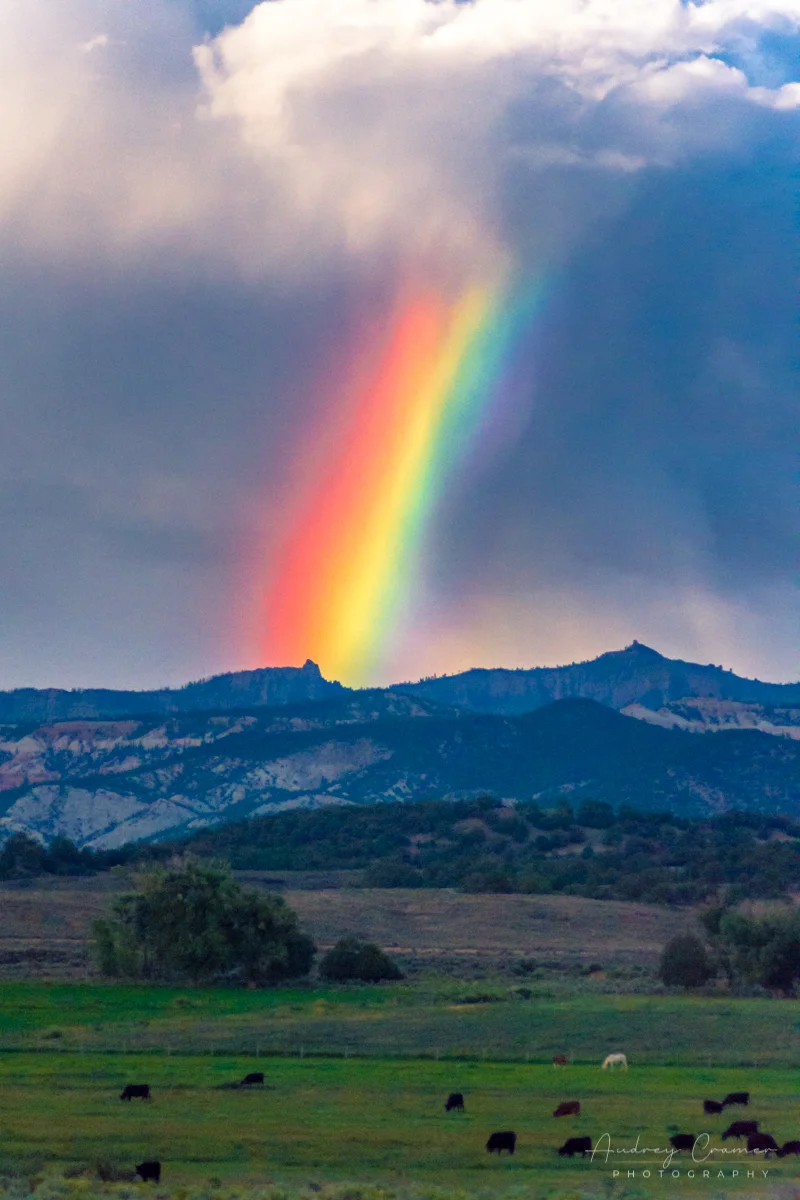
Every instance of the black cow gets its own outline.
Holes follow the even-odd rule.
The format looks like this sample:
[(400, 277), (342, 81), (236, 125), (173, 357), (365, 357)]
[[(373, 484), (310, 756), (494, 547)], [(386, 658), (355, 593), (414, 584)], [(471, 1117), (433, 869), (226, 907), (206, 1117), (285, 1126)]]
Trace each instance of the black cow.
[(510, 1131), (492, 1132), (486, 1144), (486, 1150), (489, 1152), (497, 1151), (498, 1157), (503, 1150), (507, 1150), (513, 1156), (516, 1144), (516, 1136), (515, 1132)]
[(736, 1092), (734, 1093), (729, 1093), (722, 1102), (723, 1107), (734, 1105), (740, 1105), (747, 1106), (749, 1103), (750, 1092)]
[(784, 1157), (791, 1154), (800, 1155), (800, 1140), (786, 1141), (781, 1148), (777, 1152), (778, 1157)]
[(758, 1121), (735, 1121), (721, 1134), (722, 1140), (732, 1137), (738, 1139), (744, 1136), (749, 1136), (758, 1132)]
[(704, 1100), (703, 1105), (703, 1110), (705, 1114), (718, 1114), (722, 1113), (724, 1107), (723, 1103), (711, 1100)]
[(561, 1102), (553, 1113), (553, 1117), (558, 1117), (570, 1115), (580, 1115), (580, 1101), (571, 1101), (569, 1102)]
[(695, 1144), (696, 1139), (695, 1135), (685, 1134), (678, 1134), (671, 1137), (670, 1141), (676, 1151), (687, 1150), (692, 1150)]
[(130, 1084), (125, 1086), (120, 1096), (120, 1099), (129, 1101), (135, 1098), (148, 1101), (152, 1099), (149, 1085), (145, 1084)]
[(241, 1082), (239, 1086), (264, 1086), (264, 1072), (254, 1072), (252, 1073), (248, 1073)]
[(748, 1136), (747, 1147), (747, 1154), (763, 1152), (766, 1159), (771, 1151), (777, 1152), (780, 1149), (771, 1134), (756, 1132)]
[(161, 1162), (154, 1160), (149, 1160), (137, 1165), (135, 1169), (137, 1174), (139, 1175), (143, 1182), (160, 1182), (161, 1168)]
[(559, 1146), (558, 1151), (562, 1158), (571, 1157), (576, 1154), (592, 1154), (592, 1139), (587, 1137), (580, 1137), (578, 1138), (567, 1138), (563, 1146)]
[(447, 1112), (456, 1109), (464, 1111), (464, 1098), (462, 1093), (451, 1093), (447, 1099), (445, 1107)]

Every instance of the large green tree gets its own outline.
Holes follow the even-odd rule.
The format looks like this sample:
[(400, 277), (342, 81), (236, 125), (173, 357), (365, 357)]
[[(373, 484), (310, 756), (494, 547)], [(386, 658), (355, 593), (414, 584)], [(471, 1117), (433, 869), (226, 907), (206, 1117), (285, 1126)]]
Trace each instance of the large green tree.
[(719, 907), (707, 910), (702, 921), (718, 952), (719, 959), (731, 982), (735, 984), (757, 984), (771, 990), (792, 993), (800, 980), (800, 915), (796, 908), (777, 904), (773, 909), (760, 915), (752, 915), (741, 911)]
[(94, 923), (96, 959), (103, 973), (113, 976), (166, 980), (186, 980), (197, 983), (226, 978), (235, 982), (268, 984), (308, 974), (316, 951), (312, 939), (300, 930), (296, 915), (280, 897), (238, 886), (226, 865), (186, 859), (175, 867), (150, 869), (138, 876), (136, 890), (114, 900), (111, 916)]

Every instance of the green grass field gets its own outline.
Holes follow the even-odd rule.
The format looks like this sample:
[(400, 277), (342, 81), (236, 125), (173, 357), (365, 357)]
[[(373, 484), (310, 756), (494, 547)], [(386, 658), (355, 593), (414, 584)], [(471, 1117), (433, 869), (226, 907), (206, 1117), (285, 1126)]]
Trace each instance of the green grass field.
[(8, 983), (0, 986), (0, 1051), (33, 1049), (188, 1054), (368, 1056), (453, 1057), (548, 1062), (554, 1053), (570, 1053), (576, 1062), (597, 1063), (610, 1051), (623, 1048), (635, 1065), (800, 1068), (800, 1006), (796, 1001), (678, 996), (624, 996), (530, 988), (526, 999), (505, 982), (464, 986), (445, 980), (389, 986), (320, 987), (290, 990), (185, 989), (89, 984)]
[[(573, 1162), (557, 1158), (557, 1147), (566, 1136), (610, 1134), (614, 1147), (666, 1146), (670, 1132), (720, 1133), (730, 1116), (702, 1117), (702, 1098), (748, 1087), (754, 1095), (748, 1116), (756, 1118), (781, 1141), (797, 1135), (797, 1086), (789, 1072), (643, 1067), (612, 1075), (586, 1065), (556, 1071), (551, 1066), (470, 1062), (272, 1059), (265, 1063), (268, 1088), (234, 1092), (219, 1086), (241, 1077), (254, 1064), (248, 1059), (194, 1057), (10, 1054), (0, 1060), (0, 1116), (3, 1156), (9, 1162), (63, 1169), (108, 1158), (129, 1167), (143, 1158), (161, 1158), (169, 1187), (251, 1180), (293, 1182), (351, 1180), (388, 1185), (410, 1179), (458, 1192), (504, 1191), (512, 1185), (583, 1188), (612, 1182), (617, 1161)], [(485, 1138), (495, 1129), (514, 1129), (520, 1138), (514, 1159), (486, 1155)], [(153, 1103), (119, 1101), (120, 1089), (129, 1081), (149, 1082), (153, 1091)], [(559, 1100), (580, 1098), (581, 1117), (555, 1120), (551, 1114)], [(771, 1183), (796, 1178), (797, 1166), (773, 1161), (767, 1164)], [(443, 1101), (451, 1088), (465, 1092), (467, 1112), (446, 1114)], [(655, 1182), (663, 1156), (648, 1153), (633, 1162), (650, 1168)], [(727, 1155), (725, 1169), (753, 1167)], [(686, 1154), (670, 1165), (688, 1170)]]
[[(800, 1137), (800, 1005), (793, 1001), (617, 996), (584, 994), (508, 999), (509, 989), (482, 987), (502, 999), (469, 1005), (461, 987), (442, 983), (262, 991), (13, 983), (0, 988), (0, 1167), (48, 1174), (107, 1159), (129, 1169), (146, 1156), (165, 1162), (164, 1195), (226, 1197), (232, 1187), (289, 1189), (266, 1200), (289, 1200), (313, 1187), (360, 1186), (331, 1200), (387, 1200), (413, 1193), (435, 1196), (639, 1196), (684, 1194), (797, 1196), (798, 1160), (722, 1162), (729, 1177), (689, 1180), (687, 1155), (671, 1165), (683, 1170), (681, 1178), (659, 1177), (655, 1155), (595, 1163), (559, 1160), (556, 1149), (568, 1135), (611, 1136), (614, 1147), (665, 1146), (671, 1132), (721, 1133), (726, 1117), (703, 1117), (701, 1100), (744, 1088), (754, 1095), (748, 1115), (781, 1141)], [(485, 1138), (496, 1129), (514, 1129), (520, 1138), (514, 1159), (486, 1155)], [(265, 1070), (268, 1088), (241, 1092), (220, 1087), (254, 1069)], [(152, 1104), (118, 1100), (125, 1082), (148, 1082), (154, 1091)], [(601, 1072), (603, 1055), (623, 1048), (632, 1063), (628, 1074)], [(581, 1117), (553, 1120), (551, 1110), (564, 1099), (580, 1099)], [(444, 1100), (451, 1089), (465, 1092), (467, 1113), (444, 1114)], [(575, 1064), (556, 1071), (548, 1061), (555, 1052), (573, 1053)], [(745, 1170), (767, 1166), (769, 1180), (747, 1180)], [(653, 1176), (627, 1180), (627, 1169), (644, 1170), (645, 1160)], [(89, 1182), (72, 1180), (63, 1185), (79, 1191)], [(147, 1187), (127, 1184), (128, 1197)]]

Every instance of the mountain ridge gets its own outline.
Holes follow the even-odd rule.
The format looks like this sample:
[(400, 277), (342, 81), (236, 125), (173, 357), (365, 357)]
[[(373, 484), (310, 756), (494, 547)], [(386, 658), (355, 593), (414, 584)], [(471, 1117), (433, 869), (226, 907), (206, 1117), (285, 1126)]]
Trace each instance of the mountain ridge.
[(800, 683), (770, 683), (733, 674), (732, 670), (667, 657), (637, 641), (621, 650), (607, 651), (596, 658), (554, 667), (510, 668), (472, 668), (464, 672), (393, 684), (385, 688), (353, 689), (323, 677), (318, 666), (309, 659), (302, 667), (268, 667), (225, 673), (175, 687), (147, 690), (27, 688), (0, 691), (0, 723), (100, 719), (207, 711), (234, 711), (259, 706), (284, 705), (350, 693), (381, 692), (423, 697), (445, 707), (511, 714), (525, 712), (571, 695), (595, 700), (619, 711), (635, 703), (652, 711), (697, 696), (747, 704), (800, 706)]

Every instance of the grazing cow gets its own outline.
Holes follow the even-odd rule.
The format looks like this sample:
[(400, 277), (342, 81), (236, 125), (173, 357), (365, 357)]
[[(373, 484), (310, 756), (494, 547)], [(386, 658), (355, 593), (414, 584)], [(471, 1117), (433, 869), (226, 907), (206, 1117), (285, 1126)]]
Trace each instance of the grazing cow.
[(622, 1053), (612, 1053), (605, 1058), (602, 1064), (602, 1069), (610, 1068), (613, 1072), (614, 1067), (618, 1065), (625, 1070), (629, 1069), (626, 1056)]
[(721, 1134), (722, 1140), (732, 1137), (738, 1139), (745, 1136), (749, 1136), (758, 1132), (758, 1121), (735, 1121)]
[(747, 1144), (747, 1153), (763, 1153), (766, 1159), (772, 1151), (778, 1152), (779, 1148), (774, 1138), (769, 1134), (765, 1133), (755, 1132), (748, 1137)]
[(696, 1139), (695, 1135), (685, 1134), (678, 1134), (671, 1137), (670, 1141), (676, 1151), (687, 1150), (692, 1150), (695, 1144)]
[(498, 1157), (503, 1150), (507, 1150), (512, 1156), (515, 1152), (516, 1140), (516, 1136), (515, 1132), (510, 1131), (492, 1132), (486, 1144), (486, 1150), (489, 1152), (497, 1151)]
[(558, 1054), (553, 1056), (552, 1061), (553, 1068), (562, 1066), (566, 1066), (568, 1061), (566, 1055), (562, 1054)]
[(149, 1085), (145, 1084), (130, 1084), (125, 1086), (120, 1096), (121, 1100), (129, 1101), (135, 1098), (148, 1101), (152, 1099)]
[(749, 1092), (738, 1092), (734, 1093), (729, 1093), (722, 1102), (723, 1106), (740, 1105), (747, 1106), (749, 1103)]
[(704, 1114), (722, 1114), (724, 1106), (721, 1102), (710, 1100), (704, 1100), (703, 1105)]
[(455, 1109), (464, 1111), (464, 1098), (462, 1093), (451, 1093), (447, 1099), (445, 1107), (447, 1112)]
[(563, 1157), (566, 1156), (572, 1157), (576, 1154), (580, 1154), (584, 1156), (592, 1151), (591, 1137), (586, 1137), (578, 1137), (568, 1138), (564, 1145), (558, 1149), (558, 1154)]
[(161, 1163), (156, 1160), (148, 1160), (136, 1166), (136, 1172), (144, 1182), (151, 1182), (160, 1183)]
[(778, 1157), (784, 1157), (791, 1154), (800, 1155), (800, 1140), (786, 1141), (781, 1148), (777, 1152)]
[(580, 1115), (580, 1101), (561, 1102), (553, 1113), (553, 1117), (559, 1117), (573, 1115)]
[(246, 1075), (239, 1085), (240, 1087), (257, 1085), (255, 1086), (264, 1086), (264, 1072), (253, 1072)]

